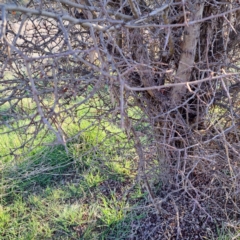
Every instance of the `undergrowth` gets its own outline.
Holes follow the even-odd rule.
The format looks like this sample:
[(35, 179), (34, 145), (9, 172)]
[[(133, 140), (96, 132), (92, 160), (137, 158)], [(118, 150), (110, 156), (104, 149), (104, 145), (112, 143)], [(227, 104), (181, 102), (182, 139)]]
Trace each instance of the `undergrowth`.
[[(148, 213), (147, 203), (149, 204), (148, 195), (137, 181), (137, 165), (133, 142), (117, 127), (105, 122), (98, 126), (80, 117), (84, 114), (92, 114), (87, 107), (77, 113), (76, 121), (67, 118), (63, 127), (65, 132), (71, 136), (78, 132), (82, 133), (67, 143), (68, 153), (64, 146), (54, 145), (45, 145), (39, 144), (43, 139), (49, 143), (54, 139), (54, 135), (50, 134), (45, 135), (44, 128), (35, 140), (35, 148), (29, 149), (27, 145), (17, 150), (13, 155), (10, 150), (22, 145), (19, 133), (5, 126), (1, 128), (0, 154), (1, 158), (0, 165), (0, 239), (5, 240), (17, 239), (21, 240), (44, 239), (81, 239), (86, 240), (103, 239), (137, 239), (137, 232), (141, 227)], [(231, 235), (219, 230), (219, 239), (229, 240)], [(27, 124), (23, 121), (19, 121), (17, 126)], [(139, 126), (138, 132), (147, 126)], [(155, 191), (160, 191), (160, 187), (156, 187)], [(11, 119), (11, 116), (6, 116), (6, 119)], [(147, 141), (143, 135), (142, 141)]]
[[(15, 131), (3, 134), (8, 131), (7, 127), (1, 127), (0, 155), (2, 156), (0, 164), (1, 187), (0, 204), (0, 239), (8, 240), (17, 239), (21, 240), (35, 239), (126, 239), (131, 233), (131, 225), (136, 219), (140, 219), (145, 216), (135, 208), (130, 208), (138, 205), (140, 200), (144, 201), (146, 196), (140, 187), (135, 186), (136, 168), (133, 146), (130, 141), (121, 146), (123, 150), (119, 153), (116, 149), (116, 144), (121, 145), (121, 138), (126, 138), (125, 134), (118, 128), (112, 126), (108, 123), (104, 123), (104, 131), (99, 127), (93, 126), (87, 120), (75, 123), (70, 122), (64, 126), (66, 132), (72, 135), (80, 129), (88, 129), (87, 131), (83, 131), (81, 135), (67, 143), (68, 154), (63, 146), (55, 145), (51, 146), (45, 145), (40, 145), (32, 150), (22, 148), (14, 155), (9, 154), (11, 149), (21, 145), (21, 140)], [(50, 142), (55, 136), (47, 135), (44, 139)], [(26, 157), (21, 157), (24, 152), (28, 153)], [(39, 138), (34, 141), (38, 143)], [(39, 139), (42, 137), (40, 132)]]

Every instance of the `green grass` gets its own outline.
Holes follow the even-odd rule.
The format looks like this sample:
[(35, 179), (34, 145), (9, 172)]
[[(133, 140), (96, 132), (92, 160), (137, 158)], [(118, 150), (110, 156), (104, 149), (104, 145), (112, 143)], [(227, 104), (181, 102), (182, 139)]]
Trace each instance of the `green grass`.
[[(96, 171), (96, 166), (95, 169), (82, 172), (82, 176), (72, 175), (70, 179), (59, 178), (60, 182), (53, 179), (46, 187), (41, 182), (26, 180), (27, 184), (20, 183), (22, 190), (15, 191), (7, 196), (1, 198), (0, 213), (0, 227), (4, 230), (0, 235), (0, 239), (108, 239), (108, 235), (128, 236), (130, 229), (129, 223), (131, 220), (126, 209), (130, 206), (129, 200), (125, 199), (121, 200), (117, 198), (118, 192), (114, 189), (109, 189), (101, 184), (108, 181), (107, 177), (102, 175), (100, 170)], [(126, 227), (120, 228), (121, 224)]]
[[(71, 118), (66, 118), (63, 128), (70, 136), (74, 136), (77, 132), (82, 131), (81, 134), (67, 143), (68, 154), (63, 146), (48, 146), (39, 144), (43, 138), (45, 142), (51, 142), (54, 138), (53, 134), (45, 134), (44, 128), (32, 144), (37, 147), (29, 150), (28, 144), (17, 150), (14, 155), (9, 155), (12, 149), (21, 146), (23, 140), (17, 131), (3, 134), (10, 129), (4, 125), (0, 130), (1, 137), (0, 150), (1, 161), (0, 166), (0, 187), (1, 191), (0, 198), (0, 240), (21, 239), (96, 239), (124, 239), (131, 233), (131, 222), (135, 219), (143, 217), (135, 210), (130, 209), (142, 196), (138, 189), (132, 191), (134, 198), (121, 197), (133, 185), (136, 172), (132, 169), (136, 169), (135, 163), (132, 159), (134, 154), (133, 146), (122, 131), (106, 122), (102, 122), (100, 126), (93, 126), (91, 120), (81, 119), (81, 115), (93, 114), (86, 108), (78, 113), (78, 118), (74, 123)], [(26, 100), (24, 103), (31, 113), (31, 104)], [(25, 125), (28, 120), (21, 120), (17, 126)], [(32, 131), (30, 126), (27, 131)], [(117, 151), (120, 146), (122, 151)], [(20, 154), (26, 153), (24, 157)]]

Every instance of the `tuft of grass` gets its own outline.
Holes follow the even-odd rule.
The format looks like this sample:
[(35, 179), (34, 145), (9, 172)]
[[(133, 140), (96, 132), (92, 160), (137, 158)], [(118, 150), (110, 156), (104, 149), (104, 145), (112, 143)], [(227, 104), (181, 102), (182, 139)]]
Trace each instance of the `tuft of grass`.
[(139, 184), (138, 184), (134, 187), (134, 191), (131, 193), (130, 198), (132, 200), (138, 200), (143, 199), (147, 197), (147, 194)]
[(125, 208), (125, 213), (124, 218), (123, 218), (120, 220), (111, 225), (111, 227), (105, 228), (98, 237), (98, 239), (106, 240), (105, 239), (111, 240), (115, 240), (130, 239), (136, 236), (132, 230), (132, 225), (136, 224), (136, 223), (142, 221), (140, 220), (147, 216), (146, 215), (146, 214), (142, 212), (139, 212), (139, 210), (132, 210), (128, 212)]
[(86, 184), (89, 188), (96, 187), (100, 184), (99, 183), (103, 182), (104, 181), (104, 177), (100, 174), (99, 170), (95, 171), (92, 171), (88, 173), (84, 176)]
[(218, 228), (217, 231), (217, 240), (228, 240), (237, 239), (235, 240), (239, 239), (238, 237), (240, 237), (240, 233), (239, 236), (237, 237), (233, 235), (233, 234), (230, 230), (223, 226), (220, 227), (222, 228)]
[(9, 213), (8, 214), (8, 209), (3, 207), (4, 206), (0, 205), (0, 229), (4, 229), (3, 230), (7, 227), (8, 227), (11, 221), (11, 217)]
[(99, 197), (100, 199), (99, 207), (100, 215), (99, 219), (103, 222), (103, 224), (107, 226), (107, 227), (111, 227), (114, 224), (120, 221), (124, 218), (124, 207), (127, 207), (125, 202), (123, 201), (118, 201), (114, 195), (112, 195), (111, 199), (107, 199), (105, 196)]

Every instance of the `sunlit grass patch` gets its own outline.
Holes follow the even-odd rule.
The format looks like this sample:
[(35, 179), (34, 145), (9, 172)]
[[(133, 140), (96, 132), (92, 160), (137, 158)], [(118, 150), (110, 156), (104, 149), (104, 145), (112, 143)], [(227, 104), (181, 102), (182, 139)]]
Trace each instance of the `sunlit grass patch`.
[(124, 218), (124, 207), (127, 207), (125, 202), (123, 201), (119, 201), (113, 194), (110, 199), (110, 200), (105, 197), (104, 196), (100, 197), (99, 206), (100, 215), (99, 218), (103, 223), (104, 224), (109, 227), (110, 226), (120, 221)]
[[(6, 239), (74, 239), (108, 239), (107, 235), (115, 231), (119, 236), (123, 234), (128, 235), (130, 225), (125, 225), (136, 218), (128, 218), (129, 208), (129, 203), (125, 200), (119, 200), (113, 191), (110, 196), (105, 196), (98, 192), (97, 188), (93, 189), (90, 195), (87, 191), (80, 195), (79, 193), (85, 190), (77, 187), (83, 184), (80, 181), (79, 184), (69, 184), (60, 186), (43, 188), (37, 193), (28, 193), (29, 196), (24, 198), (17, 194), (13, 202), (7, 205), (1, 216), (1, 223), (4, 228)], [(125, 228), (120, 228), (121, 223)]]
[(91, 188), (91, 187), (95, 187), (104, 180), (104, 176), (101, 175), (100, 172), (95, 170), (96, 171), (92, 171), (85, 175), (84, 178), (86, 182), (87, 186)]
[(11, 216), (10, 216), (8, 208), (4, 208), (1, 204), (0, 206), (0, 229), (4, 229), (2, 230), (6, 229), (9, 225), (11, 221)]
[(136, 175), (135, 174), (133, 171), (134, 166), (134, 162), (132, 160), (128, 160), (124, 159), (123, 160), (119, 159), (118, 160), (114, 159), (112, 162), (106, 163), (107, 168), (106, 171), (108, 175), (110, 178), (118, 180), (122, 182), (128, 180), (126, 179), (132, 178)]
[[(108, 239), (108, 234), (112, 233), (112, 228), (121, 237), (123, 233), (126, 237), (129, 233), (129, 228), (125, 223), (131, 219), (125, 220), (127, 217), (127, 212), (125, 209), (129, 207), (128, 199), (119, 200), (115, 195), (114, 190), (107, 195), (102, 195), (99, 186), (106, 176), (102, 176), (96, 164), (94, 168), (90, 168), (81, 172), (81, 176), (73, 176), (73, 180), (67, 180), (63, 177), (58, 180), (53, 180), (48, 186), (42, 185), (36, 182), (31, 184), (28, 188), (24, 188), (25, 190), (18, 191), (11, 195), (7, 198), (3, 198), (3, 202), (5, 207), (2, 225), (5, 231), (5, 239), (90, 239)], [(124, 225), (123, 231), (119, 224)]]
[(79, 203), (80, 204), (74, 204), (68, 205), (70, 204), (62, 205), (58, 212), (57, 213), (58, 216), (55, 218), (55, 222), (60, 225), (62, 226), (62, 230), (66, 231), (66, 232), (70, 230), (69, 227), (74, 226), (78, 224), (82, 224), (86, 222), (93, 217), (93, 220), (96, 213), (96, 212), (93, 208), (93, 206), (87, 206), (83, 204)]
[[(133, 220), (128, 219), (128, 213), (125, 209), (130, 206), (127, 198), (119, 199), (118, 195), (127, 189), (134, 177), (135, 162), (131, 158), (135, 154), (133, 148), (133, 141), (127, 137), (124, 131), (106, 121), (101, 121), (98, 126), (91, 119), (93, 112), (88, 106), (81, 106), (75, 117), (62, 116), (65, 120), (61, 127), (69, 139), (66, 145), (68, 152), (64, 146), (51, 144), (55, 139), (55, 135), (44, 128), (39, 133), (32, 141), (21, 147), (22, 143), (34, 135), (34, 126), (23, 127), (21, 131), (13, 131), (3, 135), (3, 133), (19, 126), (29, 125), (28, 119), (21, 120), (8, 126), (2, 126), (0, 133), (2, 137), (0, 144), (0, 156), (3, 156), (0, 163), (0, 190), (0, 229), (3, 228), (3, 234), (0, 230), (0, 239), (90, 239), (108, 239), (107, 235), (112, 233), (111, 229), (115, 229), (116, 233), (121, 230), (119, 226), (124, 224), (123, 231), (118, 236), (127, 236), (129, 229), (125, 224)], [(29, 115), (34, 109), (36, 105), (27, 99), (22, 102), (22, 109)], [(8, 154), (15, 149), (14, 154)], [(16, 108), (16, 112), (22, 110)]]
[[(45, 239), (51, 236), (51, 230), (49, 226), (48, 221), (44, 221), (46, 213), (41, 207), (39, 212), (31, 206), (31, 202), (24, 200), (19, 197), (16, 197), (15, 201), (11, 204), (5, 207), (1, 207), (0, 214), (1, 215), (0, 220), (0, 225), (3, 224), (5, 225), (1, 227), (2, 232), (0, 234), (0, 239), (31, 239), (40, 238), (44, 237)], [(35, 201), (36, 204), (36, 198)]]

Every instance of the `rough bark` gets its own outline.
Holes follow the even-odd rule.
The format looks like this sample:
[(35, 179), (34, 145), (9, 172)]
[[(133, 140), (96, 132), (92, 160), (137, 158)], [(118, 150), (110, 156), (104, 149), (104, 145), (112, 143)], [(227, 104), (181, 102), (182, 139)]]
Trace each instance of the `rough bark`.
[[(197, 45), (200, 34), (200, 23), (192, 25), (188, 26), (185, 27), (185, 28), (182, 46), (182, 52), (178, 68), (176, 75), (176, 83), (183, 82), (189, 82), (191, 77), (192, 69), (194, 65), (196, 50)], [(187, 90), (186, 86), (184, 85), (180, 85), (182, 86), (177, 86), (173, 88), (171, 96), (173, 106), (178, 104), (181, 103), (182, 97), (186, 94)], [(192, 21), (201, 19), (202, 17), (204, 7), (204, 3), (200, 3), (202, 4), (196, 4), (195, 6), (195, 10), (192, 14)]]

